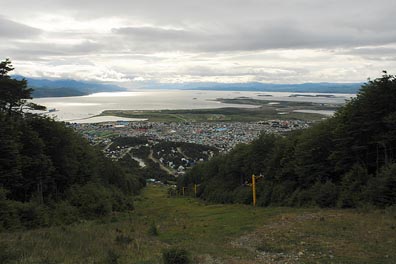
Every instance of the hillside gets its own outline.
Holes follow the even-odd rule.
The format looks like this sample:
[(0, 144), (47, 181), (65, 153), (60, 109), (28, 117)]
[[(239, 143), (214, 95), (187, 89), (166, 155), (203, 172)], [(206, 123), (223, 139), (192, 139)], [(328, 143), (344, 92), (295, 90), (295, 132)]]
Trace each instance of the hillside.
[(106, 158), (100, 150), (89, 145), (87, 141), (62, 123), (58, 122), (46, 117), (28, 113), (27, 109), (43, 109), (43, 107), (29, 102), (32, 91), (25, 80), (12, 79), (7, 73), (13, 70), (10, 60), (6, 60), (0, 63), (0, 231), (21, 230), (56, 225), (69, 224), (86, 219), (94, 219), (108, 216), (115, 212), (133, 210), (133, 198), (145, 184), (145, 181), (137, 174), (128, 167)]
[(396, 133), (396, 78), (385, 73), (381, 78), (371, 81), (362, 87), (357, 96), (336, 112), (335, 116), (319, 123), (311, 128), (284, 136), (265, 134), (251, 144), (238, 146), (227, 155), (216, 157), (207, 163), (196, 166), (186, 176), (179, 179), (179, 189), (200, 184), (198, 196), (209, 201), (223, 203), (251, 203), (250, 192), (244, 187), (251, 182), (252, 174), (258, 175), (262, 174), (264, 178), (257, 183), (258, 205), (342, 207), (343, 208), (369, 206), (388, 207), (396, 204)]
[(27, 229), (53, 225), (68, 224), (84, 219), (91, 219), (106, 216), (115, 211), (133, 210), (132, 196), (138, 193), (145, 183), (138, 175), (120, 163), (116, 163), (104, 157), (103, 153), (89, 145), (87, 141), (63, 124), (44, 118), (34, 116), (22, 118), (15, 117), (10, 118), (0, 113), (0, 230), (10, 230)]
[(77, 96), (81, 96), (89, 94), (90, 93), (73, 88), (62, 88), (64, 87), (58, 88), (37, 87), (31, 87), (35, 90), (32, 93), (33, 98), (55, 97), (62, 97)]

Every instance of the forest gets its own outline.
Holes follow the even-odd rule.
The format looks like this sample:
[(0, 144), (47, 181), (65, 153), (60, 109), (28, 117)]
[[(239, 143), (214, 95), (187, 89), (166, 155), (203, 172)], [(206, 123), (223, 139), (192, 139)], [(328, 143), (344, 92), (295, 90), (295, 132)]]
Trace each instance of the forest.
[(113, 212), (129, 210), (133, 209), (133, 198), (145, 184), (145, 180), (121, 163), (117, 163), (105, 157), (101, 151), (89, 145), (87, 141), (62, 123), (31, 112), (44, 107), (29, 102), (33, 90), (29, 88), (25, 79), (18, 80), (10, 77), (8, 73), (13, 70), (10, 60), (6, 60), (0, 63), (0, 230), (27, 229), (45, 226), (67, 224), (86, 219), (110, 216)]
[(364, 207), (388, 207), (396, 204), (396, 77), (384, 72), (382, 77), (369, 81), (361, 87), (356, 97), (351, 99), (330, 118), (320, 122), (308, 129), (284, 135), (263, 134), (251, 144), (239, 145), (228, 154), (215, 157), (208, 162), (196, 166), (178, 181), (178, 188), (186, 187), (191, 190), (196, 183), (199, 197), (211, 202), (222, 203), (244, 203), (248, 204), (252, 202), (252, 191), (250, 186), (252, 174), (264, 176), (257, 183), (257, 204), (261, 206), (310, 206), (347, 208)]

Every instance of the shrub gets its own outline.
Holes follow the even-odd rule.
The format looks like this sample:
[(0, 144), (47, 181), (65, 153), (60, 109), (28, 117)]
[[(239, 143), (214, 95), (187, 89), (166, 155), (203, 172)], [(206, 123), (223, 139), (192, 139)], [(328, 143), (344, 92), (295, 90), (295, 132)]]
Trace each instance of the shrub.
[(18, 229), (24, 227), (28, 229), (40, 227), (44, 226), (48, 226), (50, 222), (48, 208), (44, 205), (33, 202), (28, 202), (24, 203), (12, 200), (6, 199), (6, 191), (0, 189), (0, 231), (4, 229)]
[(167, 191), (168, 197), (173, 197), (177, 195), (177, 191), (176, 188), (172, 187), (170, 187), (170, 189), (169, 187)]
[(117, 235), (115, 239), (115, 242), (118, 244), (123, 245), (127, 245), (131, 243), (132, 241), (132, 239), (128, 236), (124, 235), (120, 234), (122, 235)]
[(55, 207), (53, 211), (52, 219), (52, 223), (57, 225), (62, 224), (70, 224), (75, 222), (78, 221), (79, 215), (78, 209), (70, 204), (68, 201), (61, 201), (55, 205)]
[(19, 209), (22, 205), (22, 203), (14, 201), (6, 200), (0, 200), (0, 231), (4, 229), (15, 229), (20, 227), (21, 226), (19, 217), (18, 213)]
[(355, 164), (349, 172), (344, 175), (341, 182), (341, 191), (339, 201), (339, 207), (346, 208), (354, 208), (360, 206), (365, 199), (362, 193), (365, 186), (366, 182), (369, 177), (367, 169), (359, 165)]
[(122, 193), (119, 189), (113, 188), (111, 190), (111, 196), (112, 210), (114, 211), (118, 211), (133, 210), (134, 208), (133, 203), (133, 199), (130, 197)]
[(252, 202), (252, 193), (251, 188), (250, 188), (247, 186), (240, 186), (233, 191), (234, 195), (234, 203), (249, 204), (253, 203)]
[(87, 218), (94, 218), (100, 216), (106, 216), (110, 214), (112, 210), (112, 201), (111, 192), (107, 189), (101, 185), (94, 183), (89, 183), (82, 186), (74, 185), (69, 191), (69, 195), (70, 203), (78, 208), (81, 214)]
[(49, 219), (48, 208), (43, 205), (38, 204), (31, 202), (29, 203), (23, 203), (21, 207), (19, 209), (18, 213), (21, 224), (28, 229), (30, 229), (45, 226), (49, 226)]
[(191, 263), (191, 261), (189, 255), (187, 251), (183, 249), (173, 248), (169, 248), (171, 249), (164, 250), (162, 255), (163, 257), (164, 264), (187, 264)]
[(105, 263), (110, 264), (115, 264), (119, 263), (119, 261), (120, 255), (113, 250), (109, 249), (111, 250), (108, 250)]
[(336, 204), (338, 195), (337, 186), (330, 181), (327, 181), (327, 182), (323, 184), (318, 182), (312, 187), (312, 189), (314, 200), (317, 205), (321, 207), (334, 207)]
[(152, 223), (149, 228), (148, 233), (149, 235), (154, 236), (158, 236), (158, 230), (155, 224), (153, 223)]
[(0, 263), (5, 264), (12, 263), (16, 263), (20, 258), (20, 253), (15, 251), (8, 245), (3, 242), (0, 245)]
[(367, 188), (367, 195), (372, 203), (377, 206), (383, 207), (390, 206), (396, 204), (396, 162), (383, 168), (379, 174), (374, 178), (369, 181)]

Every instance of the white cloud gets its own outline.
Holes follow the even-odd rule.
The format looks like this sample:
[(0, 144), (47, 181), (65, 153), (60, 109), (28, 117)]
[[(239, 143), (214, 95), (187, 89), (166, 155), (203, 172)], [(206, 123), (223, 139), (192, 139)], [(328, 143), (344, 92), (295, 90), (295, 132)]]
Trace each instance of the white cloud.
[[(394, 26), (394, 14), (396, 10), (396, 0), (367, 1), (363, 0), (326, 1), (304, 0), (277, 1), (273, 0), (203, 0), (199, 1), (171, 0), (167, 1), (157, 0), (134, 1), (128, 0), (99, 1), (95, 0), (33, 0), (27, 1), (15, 0), (4, 5), (0, 11), (0, 54), (13, 60), (17, 70), (22, 74), (47, 77), (62, 77), (108, 81), (129, 82), (155, 81), (164, 82), (203, 81), (236, 82), (255, 81), (272, 82), (345, 81), (363, 81), (368, 77), (377, 77), (383, 69), (396, 73), (396, 30)], [(12, 14), (12, 19), (7, 15)]]

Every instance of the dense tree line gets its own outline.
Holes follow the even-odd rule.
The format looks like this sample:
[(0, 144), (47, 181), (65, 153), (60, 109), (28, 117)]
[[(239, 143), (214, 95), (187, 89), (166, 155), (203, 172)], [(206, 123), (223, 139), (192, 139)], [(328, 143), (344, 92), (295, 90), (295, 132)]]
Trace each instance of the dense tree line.
[(238, 146), (227, 155), (219, 156), (206, 163), (194, 167), (186, 176), (179, 179), (179, 187), (186, 186), (191, 188), (193, 184), (199, 184), (199, 197), (215, 202), (228, 203), (251, 203), (251, 189), (249, 185), (252, 174), (261, 174), (265, 177), (257, 182), (258, 204), (262, 206), (272, 205), (301, 206), (341, 207), (345, 208), (372, 205), (383, 207), (396, 204), (396, 78), (384, 72), (383, 76), (362, 86), (356, 98), (351, 99), (347, 104), (337, 111), (333, 117), (319, 123), (309, 129), (284, 136), (264, 134), (251, 144)]
[(132, 195), (138, 193), (145, 182), (126, 167), (122, 166), (106, 158), (101, 151), (89, 145), (88, 142), (62, 123), (54, 121), (48, 118), (26, 112), (26, 109), (42, 109), (42, 107), (31, 104), (29, 101), (32, 89), (27, 88), (26, 80), (14, 80), (7, 75), (13, 69), (9, 60), (0, 63), (0, 229), (29, 228), (54, 224), (70, 223), (79, 219), (90, 219), (100, 216), (105, 216), (115, 211), (121, 211), (133, 208)]

